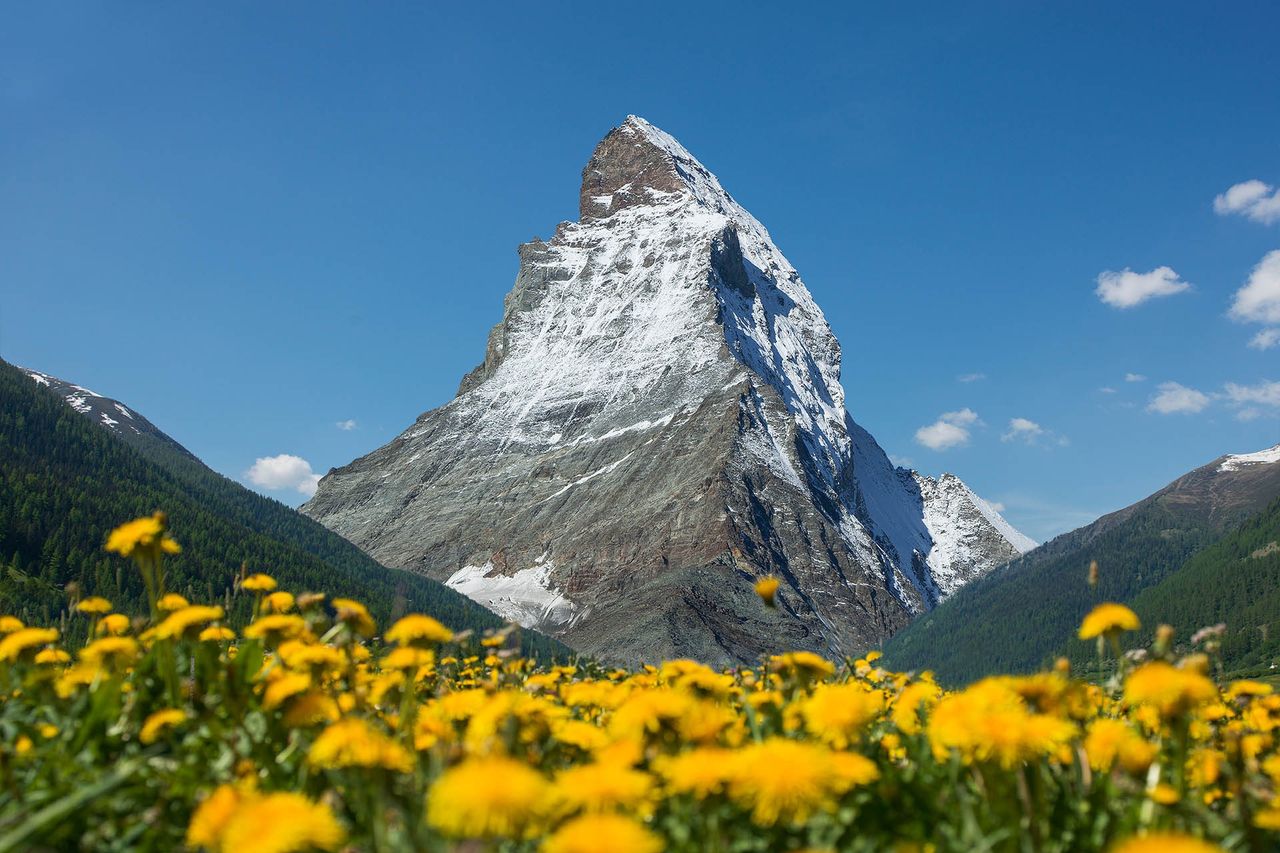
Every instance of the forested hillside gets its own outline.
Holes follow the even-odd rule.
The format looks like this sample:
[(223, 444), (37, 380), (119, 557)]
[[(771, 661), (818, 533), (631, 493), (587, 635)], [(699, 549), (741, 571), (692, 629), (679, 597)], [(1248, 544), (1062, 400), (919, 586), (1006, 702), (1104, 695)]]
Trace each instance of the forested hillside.
[[(1232, 604), (1210, 619), (1211, 608), (1187, 606), (1186, 619), (1174, 623), (1190, 631), (1207, 623), (1226, 621), (1244, 594), (1219, 551), (1205, 550), (1280, 496), (1280, 464), (1225, 470), (1217, 461), (1187, 474), (1147, 499), (1057, 538), (967, 586), (930, 613), (925, 614), (885, 644), (885, 659), (896, 669), (933, 669), (947, 683), (964, 683), (991, 673), (1028, 672), (1063, 654), (1085, 663), (1093, 656), (1093, 645), (1070, 640), (1081, 618), (1098, 601), (1145, 602), (1144, 622), (1174, 621), (1165, 608), (1180, 592), (1160, 592), (1180, 589), (1182, 570), (1195, 567), (1203, 583), (1221, 583), (1220, 596), (1227, 596)], [(1089, 563), (1096, 560), (1100, 568), (1097, 587), (1088, 585)], [(1203, 562), (1187, 562), (1203, 551)]]
[[(59, 397), (7, 363), (0, 361), (0, 561), (0, 610), (40, 624), (56, 622), (65, 605), (68, 586), (75, 583), (83, 594), (102, 594), (128, 613), (145, 611), (145, 593), (139, 578), (126, 562), (102, 551), (106, 534), (119, 523), (163, 508), (169, 515), (171, 530), (185, 550), (168, 562), (169, 589), (207, 602), (234, 595), (234, 580), (242, 565), (274, 575), (285, 589), (322, 591), (361, 598), (381, 621), (412, 610), (430, 613), (455, 629), (501, 627), (500, 618), (461, 595), (427, 578), (382, 567), (342, 538), (279, 502), (257, 495), (186, 456), (156, 443), (157, 454), (133, 446), (74, 411)], [(533, 632), (524, 632), (526, 649), (542, 655), (567, 652), (561, 644)]]

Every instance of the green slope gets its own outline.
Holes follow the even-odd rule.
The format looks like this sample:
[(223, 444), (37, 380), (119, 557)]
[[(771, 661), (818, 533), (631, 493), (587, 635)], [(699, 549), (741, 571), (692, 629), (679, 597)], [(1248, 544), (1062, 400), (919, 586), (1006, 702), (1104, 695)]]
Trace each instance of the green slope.
[[(76, 583), (85, 594), (101, 594), (126, 611), (145, 611), (145, 591), (131, 566), (101, 550), (106, 534), (119, 523), (163, 508), (169, 515), (171, 528), (185, 551), (168, 562), (169, 589), (199, 600), (222, 602), (230, 593), (241, 565), (274, 575), (285, 589), (322, 591), (363, 600), (382, 622), (411, 610), (430, 613), (455, 629), (489, 629), (504, 624), (496, 615), (433, 580), (381, 566), (350, 543), (281, 503), (253, 493), (162, 442), (131, 444), (77, 413), (58, 396), (6, 362), (0, 361), (0, 612), (13, 613), (30, 622), (49, 624), (58, 620), (64, 608), (66, 586)], [(544, 656), (568, 654), (563, 644), (534, 632), (523, 632), (526, 651)], [(247, 602), (230, 602), (243, 610)]]
[[(1280, 495), (1280, 464), (1222, 472), (1217, 461), (1187, 474), (1146, 500), (1057, 538), (967, 586), (932, 611), (923, 615), (885, 644), (885, 664), (900, 669), (932, 669), (945, 683), (964, 683), (992, 673), (1029, 671), (1043, 666), (1064, 652), (1076, 660), (1089, 660), (1093, 647), (1072, 639), (1082, 617), (1098, 601), (1136, 602), (1146, 590), (1153, 594), (1181, 572), (1188, 561)], [(1087, 585), (1088, 566), (1095, 559), (1102, 569), (1097, 589)], [(1151, 612), (1145, 622), (1170, 621)]]

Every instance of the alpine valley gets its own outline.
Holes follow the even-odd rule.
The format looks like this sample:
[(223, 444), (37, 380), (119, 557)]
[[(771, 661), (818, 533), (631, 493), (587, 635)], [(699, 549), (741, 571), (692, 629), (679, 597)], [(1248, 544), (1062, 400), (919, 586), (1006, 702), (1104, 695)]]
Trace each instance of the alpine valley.
[[(671, 136), (633, 115), (600, 142), (582, 173), (579, 221), (519, 247), (519, 273), (479, 365), (463, 378), (455, 399), (423, 415), (392, 442), (324, 476), (303, 512), (350, 540), (381, 563), (439, 580), (510, 619), (555, 635), (580, 652), (627, 664), (687, 656), (715, 664), (749, 662), (778, 649), (806, 649), (837, 656), (873, 647), (977, 577), (1035, 546), (954, 475), (934, 479), (896, 466), (849, 414), (840, 380), (841, 347), (803, 282), (760, 223), (724, 190), (717, 178)], [(767, 574), (782, 579), (777, 610), (763, 608), (751, 584)]]

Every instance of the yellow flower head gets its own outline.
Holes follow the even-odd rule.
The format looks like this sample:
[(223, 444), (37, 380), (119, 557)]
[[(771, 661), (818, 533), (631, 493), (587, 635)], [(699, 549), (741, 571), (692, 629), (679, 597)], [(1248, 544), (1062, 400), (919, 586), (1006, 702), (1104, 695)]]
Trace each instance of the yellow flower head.
[(127, 633), (131, 627), (131, 623), (128, 617), (123, 614), (117, 613), (112, 613), (103, 617), (99, 622), (96, 629), (99, 636), (107, 636), (105, 635), (118, 636)]
[(1121, 604), (1113, 603), (1103, 603), (1096, 606), (1082, 621), (1078, 635), (1080, 639), (1086, 640), (1102, 636), (1113, 636), (1125, 631), (1139, 630), (1140, 622), (1136, 614), (1129, 608)]
[(269, 613), (286, 613), (292, 610), (295, 605), (295, 598), (291, 593), (284, 591), (277, 591), (271, 593), (266, 596), (263, 602), (264, 610)]
[(874, 764), (861, 756), (845, 753), (841, 757), (852, 761), (836, 761), (836, 754), (816, 744), (774, 737), (742, 748), (732, 757), (729, 795), (742, 806), (750, 810), (754, 822), (762, 827), (782, 823), (801, 824), (815, 812), (832, 804), (837, 796), (857, 785), (869, 783), (878, 775)]
[(703, 747), (671, 757), (660, 757), (655, 764), (655, 768), (664, 781), (666, 790), (673, 794), (690, 794), (700, 800), (722, 791), (732, 772), (732, 750), (715, 747)]
[(283, 719), (284, 724), (290, 728), (310, 727), (335, 722), (341, 717), (337, 702), (330, 695), (314, 689), (289, 700)]
[(431, 646), (451, 642), (454, 633), (432, 617), (420, 614), (412, 614), (399, 619), (386, 633), (385, 640), (404, 646)]
[(337, 851), (346, 841), (346, 832), (328, 807), (295, 793), (273, 793), (267, 795), (242, 797), (236, 805), (220, 834), (221, 851), (241, 853), (299, 853), (312, 850)]
[(282, 673), (267, 684), (263, 694), (263, 707), (267, 710), (272, 710), (280, 706), (289, 698), (307, 691), (311, 686), (311, 679), (309, 675), (301, 673)]
[(37, 652), (34, 659), (35, 663), (41, 665), (57, 665), (64, 664), (70, 661), (70, 654), (64, 650), (53, 648), (46, 648)]
[(1178, 833), (1157, 832), (1145, 836), (1132, 838), (1122, 842), (1111, 849), (1111, 853), (1223, 853), (1223, 848), (1195, 837)]
[(435, 830), (454, 838), (507, 838), (526, 839), (540, 833), (550, 802), (551, 786), (541, 774), (523, 762), (500, 756), (471, 758), (443, 773), (432, 786), (427, 796), (427, 822)]
[(276, 589), (277, 583), (275, 579), (269, 575), (261, 573), (257, 573), (247, 577), (241, 582), (241, 586), (244, 590), (252, 592), (270, 592)]
[(139, 741), (145, 745), (153, 743), (165, 732), (183, 722), (188, 718), (184, 710), (169, 708), (155, 712), (148, 716), (140, 730)]
[(375, 624), (366, 607), (358, 601), (342, 598), (336, 598), (331, 601), (336, 614), (337, 620), (346, 624), (355, 632), (364, 636), (371, 636), (376, 630)]
[(110, 612), (112, 606), (110, 601), (102, 597), (94, 596), (83, 599), (75, 607), (78, 612), (89, 615), (101, 615)]
[(770, 660), (771, 665), (780, 673), (788, 673), (807, 678), (826, 678), (834, 675), (835, 667), (831, 662), (814, 653), (806, 651), (796, 651), (773, 656)]
[(78, 654), (82, 662), (91, 667), (100, 668), (113, 668), (127, 666), (137, 659), (141, 652), (140, 644), (131, 637), (113, 637), (101, 637), (80, 650)]
[(637, 821), (620, 815), (606, 814), (595, 814), (577, 818), (565, 824), (544, 841), (540, 849), (541, 853), (659, 853), (665, 848), (662, 839)]
[(57, 629), (47, 628), (20, 628), (0, 639), (0, 661), (9, 662), (15, 662), (25, 654), (57, 641), (59, 634)]
[(569, 812), (590, 811), (636, 810), (648, 799), (653, 786), (653, 780), (648, 774), (620, 765), (605, 763), (592, 763), (569, 768), (560, 772), (555, 779), (555, 790), (565, 810)]
[(225, 614), (221, 606), (190, 605), (172, 612), (154, 629), (154, 636), (158, 639), (176, 639), (196, 634), (198, 630), (211, 623), (223, 619)]
[(277, 614), (260, 617), (249, 625), (244, 631), (244, 636), (249, 639), (261, 639), (278, 642), (287, 639), (297, 638), (308, 633), (308, 627), (306, 621), (300, 616), (289, 614)]
[(198, 639), (203, 642), (226, 642), (234, 640), (236, 636), (233, 630), (224, 626), (211, 626), (202, 630), (198, 635)]
[(158, 512), (151, 516), (140, 518), (117, 527), (109, 536), (105, 547), (107, 551), (117, 553), (125, 557), (130, 557), (144, 553), (158, 554), (162, 552), (173, 554), (180, 553), (181, 549), (177, 542), (166, 535), (167, 519), (164, 513)]
[(10, 615), (0, 616), (0, 636), (7, 635), (24, 628), (24, 623), (19, 619)]
[(360, 767), (385, 769), (403, 773), (412, 772), (413, 759), (404, 747), (360, 718), (347, 718), (327, 727), (310, 747), (307, 760), (311, 765), (322, 768)]
[(776, 577), (771, 575), (759, 579), (755, 583), (754, 588), (756, 593), (767, 606), (772, 608), (777, 606), (776, 599), (777, 594), (780, 584), (780, 580)]
[(809, 733), (837, 748), (844, 748), (861, 737), (862, 731), (884, 710), (884, 697), (878, 690), (870, 691), (856, 683), (838, 685), (822, 684), (799, 706), (806, 728)]
[(1144, 773), (1158, 754), (1158, 747), (1144, 738), (1132, 727), (1122, 720), (1104, 718), (1093, 721), (1084, 742), (1084, 747), (1090, 767), (1097, 772), (1108, 772), (1117, 764), (1131, 774)]
[(190, 606), (190, 602), (182, 595), (175, 593), (167, 593), (157, 601), (156, 606), (159, 611), (166, 613), (170, 613)]
[(1151, 707), (1166, 719), (1178, 716), (1217, 697), (1217, 691), (1212, 681), (1202, 674), (1189, 669), (1176, 668), (1162, 661), (1154, 661), (1144, 665), (1129, 675), (1124, 686), (1124, 698), (1131, 705), (1143, 705)]

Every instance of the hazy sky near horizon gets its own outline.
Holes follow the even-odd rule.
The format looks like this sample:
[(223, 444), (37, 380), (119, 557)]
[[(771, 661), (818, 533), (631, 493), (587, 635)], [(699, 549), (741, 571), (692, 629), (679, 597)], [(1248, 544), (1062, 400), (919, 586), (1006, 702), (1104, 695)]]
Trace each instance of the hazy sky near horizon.
[(79, 383), (132, 405), (219, 471), (296, 505), (312, 476), (376, 448), (452, 396), (462, 375), (477, 363), (517, 270), (516, 245), (575, 217), (580, 172), (598, 139), (632, 112), (677, 136), (762, 223), (799, 271), (842, 342), (848, 408), (894, 458), (928, 473), (956, 472), (1031, 537), (1043, 540), (1131, 502), (1219, 455), (1280, 443), (1280, 322), (1280, 232), (1280, 8), (1267, 4), (1017, 2), (967, 4), (585, 3), (495, 4), (10, 4), (0, 36), (0, 357)]

